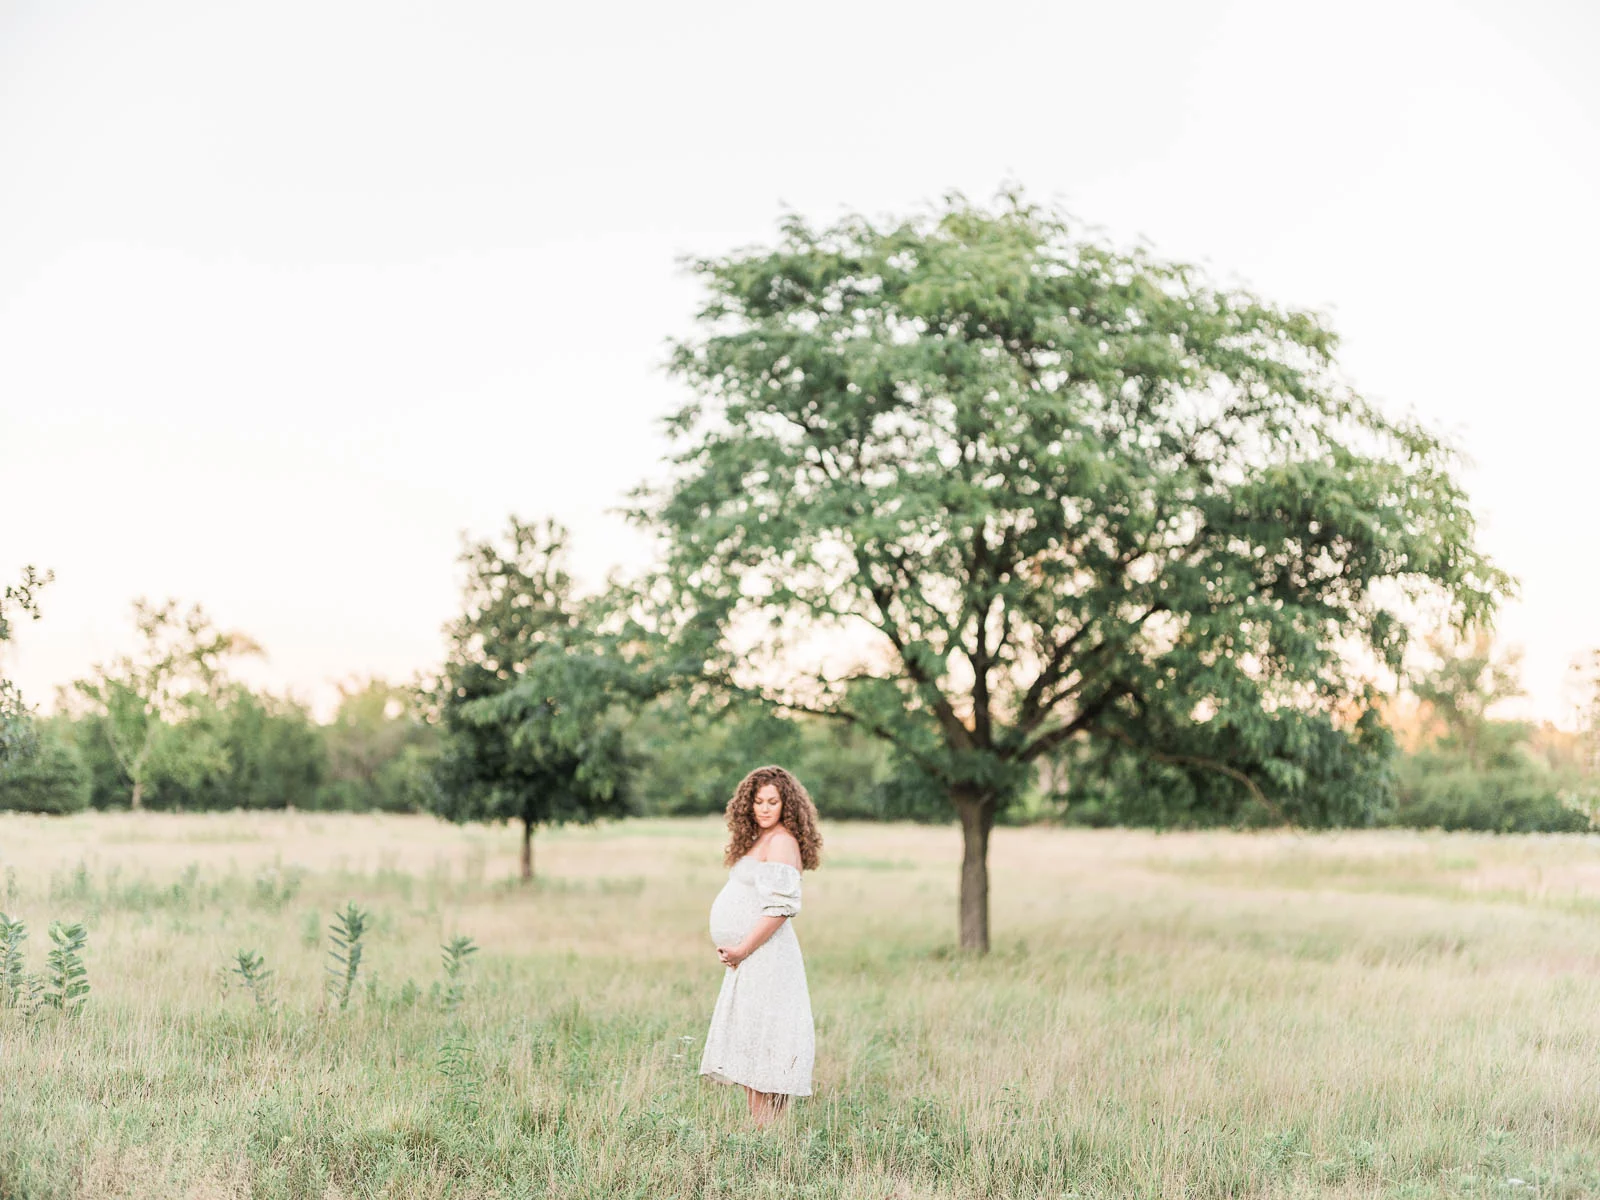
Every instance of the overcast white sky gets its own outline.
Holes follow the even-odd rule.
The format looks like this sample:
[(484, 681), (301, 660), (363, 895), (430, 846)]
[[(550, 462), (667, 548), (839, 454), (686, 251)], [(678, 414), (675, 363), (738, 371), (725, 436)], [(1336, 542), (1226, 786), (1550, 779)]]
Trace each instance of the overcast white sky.
[(1585, 0), (1360, 0), (1336, 6), (1269, 2), (633, 4), (0, 0), (0, 578), (31, 562), (58, 575), (5, 664), (35, 700), (128, 645), (135, 595), (196, 600), (270, 652), (247, 676), (327, 707), (336, 680), (369, 671), (401, 680), (436, 660), (458, 595), (459, 534), (492, 534), (510, 513), (556, 516), (573, 527), (583, 577), (638, 559), (643, 543), (611, 512), (662, 457), (657, 420), (681, 395), (660, 370), (667, 337), (688, 333), (696, 294), (675, 259), (769, 239), (786, 207), (816, 218), (904, 213), (955, 188), (984, 201), (1011, 180), (1126, 246), (1138, 239), (1283, 303), (1326, 310), (1344, 339), (1343, 364), (1355, 386), (1397, 410), (1415, 409), (1472, 455), (1467, 479), (1489, 551), (1524, 582), (1501, 636), (1526, 648), (1527, 713), (1569, 721), (1563, 681), (1571, 654), (1600, 642), (1600, 562), (1593, 533), (1600, 422), (1591, 352), (1600, 323), (1600, 7)]

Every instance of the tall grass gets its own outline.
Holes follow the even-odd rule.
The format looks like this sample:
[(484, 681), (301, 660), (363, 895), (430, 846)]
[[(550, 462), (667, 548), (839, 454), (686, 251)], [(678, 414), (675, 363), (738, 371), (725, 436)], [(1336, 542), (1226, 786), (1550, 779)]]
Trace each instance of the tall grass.
[[(1600, 861), (1594, 841), (1576, 836), (1518, 839), (1397, 832), (1316, 836), (996, 830), (992, 847), (995, 952), (976, 960), (953, 951), (958, 840), (954, 829), (833, 825), (798, 923), (818, 1026), (814, 1093), (764, 1134), (750, 1129), (742, 1094), (694, 1074), (721, 971), (704, 924), (724, 874), (714, 821), (655, 821), (541, 833), (540, 881), (516, 884), (516, 834), (398, 817), (153, 815), (0, 819), (0, 864), (16, 869), (8, 912), (37, 929), (54, 919), (90, 925), (94, 989), (76, 1019), (29, 1023), (0, 1010), (0, 1198), (143, 1196), (997, 1197), (1594, 1196), (1600, 1188)], [(325, 921), (353, 901), (367, 917), (345, 1011), (322, 1003)], [(264, 1005), (240, 970), (239, 945), (272, 996)]]

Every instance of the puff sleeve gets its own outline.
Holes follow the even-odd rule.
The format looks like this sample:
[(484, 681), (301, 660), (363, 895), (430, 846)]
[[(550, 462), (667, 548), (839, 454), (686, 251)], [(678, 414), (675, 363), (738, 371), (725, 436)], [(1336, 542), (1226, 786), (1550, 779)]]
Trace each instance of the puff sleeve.
[(786, 863), (776, 862), (756, 862), (755, 867), (754, 883), (762, 914), (768, 916), (792, 917), (801, 910), (801, 871)]

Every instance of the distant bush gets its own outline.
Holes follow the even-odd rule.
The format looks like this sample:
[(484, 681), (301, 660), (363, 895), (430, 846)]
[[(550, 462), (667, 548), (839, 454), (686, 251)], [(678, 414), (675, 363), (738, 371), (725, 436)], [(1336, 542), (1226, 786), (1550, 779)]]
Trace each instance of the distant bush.
[[(1370, 711), (1346, 728), (1317, 712), (1283, 716), (1259, 735), (1244, 741), (1238, 729), (1225, 723), (1201, 736), (1191, 729), (1187, 752), (1156, 757), (1112, 742), (1072, 741), (1043, 764), (1038, 798), (1026, 797), (1016, 813), (1043, 820), (1053, 814), (1063, 824), (1096, 827), (1124, 826), (1179, 830), (1224, 827), (1244, 829), (1278, 826), (1288, 822), (1307, 828), (1365, 827), (1380, 822), (1395, 802), (1394, 741), (1388, 729)], [(1219, 765), (1247, 763), (1253, 786)]]
[[(289, 698), (251, 692), (232, 684), (215, 698), (196, 694), (185, 699), (179, 718), (163, 721), (150, 739), (143, 797), (146, 809), (183, 811), (293, 808), (312, 810), (422, 812), (430, 810), (436, 737), (402, 702), (404, 691), (376, 681), (346, 692), (334, 722), (320, 726), (303, 705)], [(89, 712), (56, 719), (84, 770), (90, 805), (98, 809), (126, 807), (131, 801), (133, 783), (113, 750), (105, 715)]]
[(1533, 766), (1501, 766), (1478, 770), (1469, 766), (1439, 769), (1443, 764), (1427, 762), (1428, 756), (1416, 756), (1404, 764), (1396, 808), (1383, 823), (1391, 826), (1510, 833), (1551, 832), (1582, 832), (1590, 828), (1587, 817), (1565, 806), (1559, 798), (1564, 781), (1558, 776)]
[(315, 807), (350, 811), (427, 812), (436, 808), (433, 766), (438, 751), (438, 732), (423, 721), (410, 690), (375, 678), (340, 685), (341, 703), (332, 721), (321, 728), (330, 770), (315, 802)]
[(88, 807), (90, 799), (90, 774), (71, 742), (52, 724), (46, 723), (39, 726), (39, 741), (35, 752), (8, 762), (0, 771), (0, 809), (43, 814), (63, 814), (81, 811)]
[(417, 745), (408, 745), (401, 748), (395, 757), (379, 765), (369, 778), (334, 778), (325, 783), (316, 794), (314, 807), (326, 810), (420, 813), (433, 810), (432, 798), (437, 787), (433, 771), (435, 750)]

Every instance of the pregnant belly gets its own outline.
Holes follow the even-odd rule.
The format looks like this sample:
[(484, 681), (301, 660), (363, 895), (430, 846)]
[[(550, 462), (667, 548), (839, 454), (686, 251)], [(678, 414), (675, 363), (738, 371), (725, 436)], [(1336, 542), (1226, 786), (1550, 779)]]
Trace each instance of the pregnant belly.
[(719, 894), (711, 907), (710, 918), (710, 933), (714, 944), (721, 946), (739, 944), (748, 933), (755, 919), (759, 915), (753, 889), (731, 882)]

